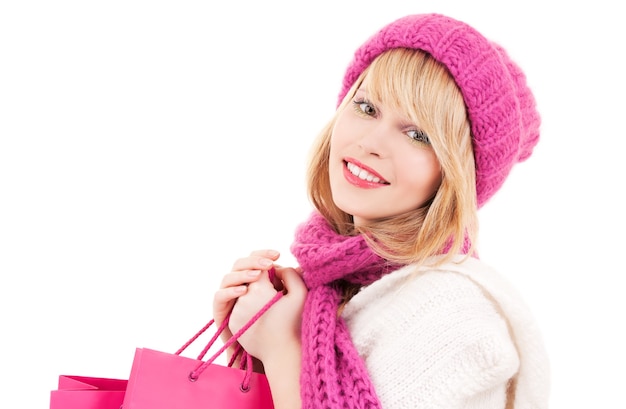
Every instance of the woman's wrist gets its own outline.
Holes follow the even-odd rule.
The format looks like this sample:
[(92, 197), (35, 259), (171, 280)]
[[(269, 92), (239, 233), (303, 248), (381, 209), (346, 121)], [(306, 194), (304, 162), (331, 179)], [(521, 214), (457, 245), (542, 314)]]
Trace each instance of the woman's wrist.
[(268, 381), (270, 385), (275, 409), (296, 409), (301, 407), (300, 388), (301, 354), (301, 346), (299, 342), (288, 345), (289, 347), (284, 348), (275, 356), (266, 358), (263, 364)]

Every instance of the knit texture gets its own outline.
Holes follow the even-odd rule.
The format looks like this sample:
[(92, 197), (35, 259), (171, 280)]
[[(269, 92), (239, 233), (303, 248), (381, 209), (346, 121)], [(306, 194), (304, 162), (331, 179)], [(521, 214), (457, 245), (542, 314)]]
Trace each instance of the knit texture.
[[(345, 308), (342, 315), (351, 334), (355, 346), (363, 358), (382, 405), (385, 409), (414, 408), (425, 409), (444, 408), (505, 409), (507, 397), (507, 385), (519, 369), (518, 355), (505, 321), (494, 304), (480, 287), (461, 274), (429, 267), (418, 273), (416, 266), (411, 265), (393, 272), (359, 292)], [(445, 268), (456, 268), (455, 263), (448, 263)]]
[[(550, 391), (550, 364), (540, 329), (531, 311), (518, 291), (504, 276), (487, 264), (472, 257), (455, 256), (450, 262), (438, 263), (439, 256), (434, 256), (420, 268), (410, 265), (390, 273), (365, 288), (352, 298), (342, 313), (355, 345), (365, 362), (382, 405), (385, 409), (404, 408), (434, 409), (441, 408), (545, 409), (549, 407)], [(510, 381), (515, 385), (513, 390), (506, 391)]]
[[(304, 409), (382, 408), (381, 400), (390, 407), (456, 407), (462, 399), (465, 407), (503, 407), (509, 379), (514, 378), (515, 388), (510, 397), (513, 407), (521, 409), (545, 409), (549, 400), (550, 368), (541, 333), (530, 311), (517, 291), (494, 270), (475, 258), (461, 259), (436, 267), (431, 267), (420, 275), (429, 279), (411, 280), (411, 285), (401, 281), (413, 270), (412, 265), (401, 269), (376, 255), (361, 236), (343, 236), (336, 233), (320, 213), (314, 211), (309, 219), (298, 227), (291, 249), (303, 270), (303, 278), (309, 290), (302, 317), (302, 349), (301, 396)], [(347, 306), (342, 316), (337, 314), (341, 296), (337, 279), (366, 286)], [(463, 280), (450, 281), (451, 273), (465, 276), (482, 290)], [(380, 398), (375, 385), (380, 386)], [(407, 327), (402, 322), (414, 323)], [(366, 362), (372, 355), (377, 358)]]
[(290, 248), (303, 270), (303, 278), (309, 290), (305, 303), (302, 318), (302, 353), (301, 394), (304, 408), (315, 409), (327, 408), (331, 409), (346, 408), (380, 408), (381, 406), (364, 364), (353, 344), (344, 321), (336, 314), (343, 295), (337, 285), (337, 280), (344, 280), (351, 283), (365, 285), (372, 283), (395, 267), (374, 253), (361, 235), (353, 236), (338, 235), (320, 213), (314, 212), (308, 220), (297, 228), (294, 242)]
[(503, 48), (487, 39), (467, 24), (439, 14), (422, 14), (403, 17), (386, 26), (364, 43), (356, 52), (346, 71), (339, 97), (339, 104), (363, 70), (380, 54), (390, 49), (397, 48), (419, 49), (430, 54), (448, 69), (462, 93), (471, 125), (476, 166), (476, 189), (478, 207), (482, 206), (501, 186), (515, 164), (528, 159), (539, 138), (540, 118), (534, 97), (526, 82), (526, 77), (520, 69), (509, 57)]

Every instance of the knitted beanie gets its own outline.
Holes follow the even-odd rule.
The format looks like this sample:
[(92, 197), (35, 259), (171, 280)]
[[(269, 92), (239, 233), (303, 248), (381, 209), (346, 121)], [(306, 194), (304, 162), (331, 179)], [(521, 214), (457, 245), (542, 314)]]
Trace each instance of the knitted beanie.
[(422, 14), (403, 17), (387, 25), (366, 41), (356, 52), (345, 74), (339, 98), (339, 104), (358, 77), (378, 55), (390, 49), (397, 48), (419, 49), (428, 53), (447, 68), (462, 93), (471, 127), (475, 160), (477, 201), (479, 208), (501, 187), (515, 163), (527, 160), (539, 138), (540, 118), (533, 95), (527, 85), (525, 75), (500, 46), (490, 41), (467, 24), (439, 14)]

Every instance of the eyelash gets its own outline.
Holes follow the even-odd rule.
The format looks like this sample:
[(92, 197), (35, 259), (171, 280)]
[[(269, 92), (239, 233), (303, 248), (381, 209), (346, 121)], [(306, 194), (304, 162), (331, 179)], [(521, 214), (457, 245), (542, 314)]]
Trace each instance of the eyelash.
[[(353, 100), (353, 107), (357, 114), (366, 117), (376, 117), (377, 113), (375, 108), (368, 101), (363, 99)], [(430, 145), (430, 141), (428, 136), (423, 130), (419, 129), (413, 129), (406, 132), (407, 136), (414, 142)], [(366, 113), (362, 107), (363, 105), (367, 105), (371, 109), (375, 112), (373, 113)], [(411, 137), (411, 133), (415, 133), (415, 135)]]
[(430, 141), (428, 136), (423, 130), (419, 129), (414, 129), (416, 130), (411, 130), (406, 133), (409, 134), (413, 132), (415, 132), (415, 137), (409, 135), (409, 136), (412, 140), (416, 142), (425, 144), (430, 145)]
[[(359, 100), (354, 100), (353, 102), (353, 106), (358, 115), (362, 115), (368, 117), (375, 117), (376, 115), (376, 109), (367, 100), (361, 99)], [(371, 114), (366, 112), (362, 109), (362, 105), (366, 105), (370, 107), (374, 112), (374, 114)]]

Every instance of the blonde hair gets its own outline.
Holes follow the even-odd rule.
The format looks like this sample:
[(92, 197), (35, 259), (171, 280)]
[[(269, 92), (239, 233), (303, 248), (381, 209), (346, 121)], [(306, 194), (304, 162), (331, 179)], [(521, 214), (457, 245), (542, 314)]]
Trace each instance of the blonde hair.
[[(323, 128), (312, 148), (307, 177), (309, 197), (313, 204), (331, 223), (338, 233), (349, 235), (363, 233), (374, 251), (389, 261), (403, 264), (420, 263), (432, 255), (446, 253), (440, 263), (466, 249), (470, 255), (476, 239), (477, 229), (475, 168), (470, 127), (461, 93), (446, 68), (424, 51), (400, 48), (389, 50), (377, 57), (359, 77), (346, 95), (330, 122)], [(402, 114), (421, 127), (428, 135), (442, 171), (442, 181), (434, 197), (422, 207), (399, 215), (370, 222), (366, 225), (355, 227), (351, 216), (340, 209), (333, 203), (329, 177), (329, 156), (332, 131), (338, 115), (350, 104), (356, 91), (361, 85), (366, 75), (368, 79), (367, 90), (369, 98), (374, 103), (383, 103)]]

